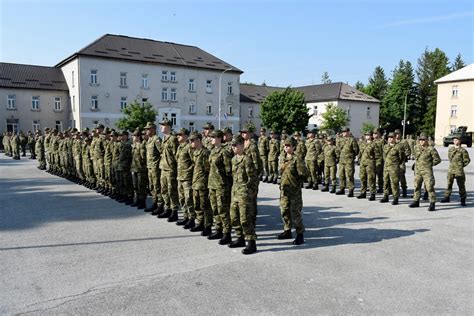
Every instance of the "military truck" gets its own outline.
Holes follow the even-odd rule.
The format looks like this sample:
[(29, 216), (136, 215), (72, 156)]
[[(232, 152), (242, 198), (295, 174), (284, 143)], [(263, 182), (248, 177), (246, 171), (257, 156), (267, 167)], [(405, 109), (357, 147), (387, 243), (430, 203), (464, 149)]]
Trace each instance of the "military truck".
[(467, 132), (467, 126), (459, 126), (454, 132), (443, 138), (443, 143), (444, 147), (448, 147), (451, 144), (453, 144), (453, 137), (456, 135), (460, 137), (461, 143), (462, 144), (466, 144), (468, 148), (472, 146), (473, 136), (473, 132)]

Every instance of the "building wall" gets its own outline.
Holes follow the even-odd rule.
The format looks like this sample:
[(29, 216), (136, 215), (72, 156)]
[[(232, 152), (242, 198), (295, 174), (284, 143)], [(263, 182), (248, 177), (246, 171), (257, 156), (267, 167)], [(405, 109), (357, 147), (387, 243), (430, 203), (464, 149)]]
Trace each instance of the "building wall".
[(69, 121), (69, 125), (72, 127), (81, 127), (80, 118), (80, 113), (81, 109), (80, 102), (80, 88), (79, 81), (80, 83), (79, 72), (79, 59), (75, 59), (61, 68), (65, 79), (69, 89), (70, 106)]
[[(46, 127), (56, 127), (56, 121), (60, 121), (63, 129), (65, 129), (69, 126), (68, 119), (69, 112), (68, 105), (68, 100), (69, 96), (67, 91), (42, 90), (28, 89), (0, 88), (0, 131), (5, 131), (7, 127), (7, 120), (18, 120), (18, 131), (33, 131), (33, 121), (38, 121), (42, 130)], [(7, 101), (8, 95), (15, 95), (15, 102), (16, 106), (14, 110), (7, 109)], [(39, 96), (39, 110), (32, 109), (32, 96)], [(54, 110), (54, 105), (55, 97), (61, 97), (61, 111)]]
[[(245, 124), (249, 123), (253, 123), (255, 126), (257, 131), (262, 127), (263, 123), (260, 117), (260, 105), (259, 103), (247, 102), (241, 102), (240, 107), (241, 110), (240, 115), (240, 126), (238, 127), (242, 128)], [(269, 127), (266, 128), (269, 129)]]
[[(435, 143), (438, 145), (442, 145), (444, 137), (450, 134), (452, 128), (456, 128), (460, 126), (467, 126), (469, 131), (474, 131), (474, 80), (469, 81), (443, 83), (438, 84), (437, 103), (435, 134)], [(454, 116), (451, 115), (452, 106), (456, 106), (457, 110)], [(453, 96), (453, 86), (457, 86), (457, 96)]]
[[(183, 127), (190, 128), (190, 123), (194, 123), (194, 128), (199, 131), (207, 122), (211, 122), (218, 128), (218, 89), (221, 72), (209, 70), (132, 62), (86, 57), (77, 57), (79, 87), (78, 98), (80, 113), (80, 120), (75, 116), (77, 128), (91, 127), (98, 121), (106, 126), (115, 127), (118, 119), (122, 117), (120, 110), (121, 97), (126, 97), (127, 103), (137, 100), (147, 99), (158, 111), (157, 122), (161, 121), (166, 112), (171, 119), (171, 114), (176, 115), (176, 129)], [(221, 127), (228, 126), (238, 128), (240, 107), (239, 102), (239, 74), (226, 72), (222, 76), (221, 94), (222, 105), (221, 110), (222, 116)], [(168, 88), (168, 95), (171, 88), (176, 88), (177, 96), (175, 101), (163, 101), (161, 97), (163, 88)], [(162, 81), (162, 70), (168, 70), (168, 77), (171, 71), (176, 71), (176, 82)], [(70, 80), (73, 67), (68, 65), (62, 68), (66, 79)], [(90, 83), (90, 70), (97, 70), (97, 86)], [(120, 87), (120, 76), (123, 71), (127, 74), (127, 87)], [(98, 110), (91, 109), (91, 96), (97, 96), (99, 105)], [(195, 79), (195, 92), (190, 92), (188, 88), (189, 79)], [(148, 75), (148, 89), (142, 87), (142, 75)], [(234, 115), (228, 115), (226, 121), (223, 114), (228, 112), (228, 102), (233, 105), (232, 111)], [(207, 93), (206, 87), (206, 80), (212, 80), (212, 93)], [(227, 82), (232, 82), (233, 94), (227, 95)], [(196, 108), (195, 113), (190, 113), (189, 107), (191, 102), (195, 102)], [(212, 106), (211, 114), (207, 114), (207, 106), (209, 102)]]

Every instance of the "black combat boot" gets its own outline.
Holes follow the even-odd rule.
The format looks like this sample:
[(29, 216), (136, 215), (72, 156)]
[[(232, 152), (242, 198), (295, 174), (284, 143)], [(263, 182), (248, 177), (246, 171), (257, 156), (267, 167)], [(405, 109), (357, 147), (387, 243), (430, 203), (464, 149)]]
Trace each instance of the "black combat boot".
[[(203, 223), (199, 223), (198, 225), (193, 227), (193, 228), (190, 229), (191, 232), (202, 232), (204, 230), (204, 226)], [(185, 226), (186, 228), (186, 225)]]
[(183, 226), (187, 224), (188, 220), (187, 218), (183, 218), (183, 219), (177, 221), (176, 224), (176, 225), (181, 226)]
[(231, 240), (231, 233), (225, 233), (221, 239), (220, 239), (218, 243), (221, 245), (225, 245), (230, 244)]
[(313, 184), (312, 190), (318, 190), (318, 183), (317, 182)]
[(278, 184), (278, 179), (277, 178), (273, 180), (273, 184)]
[(340, 188), (340, 190), (336, 192), (336, 195), (345, 195), (345, 188)]
[(407, 190), (408, 189), (404, 188), (402, 190), (402, 197), (407, 197)]
[(379, 188), (377, 191), (378, 194), (382, 194), (384, 192), (383, 189), (384, 188)]
[(200, 235), (205, 237), (211, 235), (212, 231), (212, 227), (206, 227), (206, 229), (205, 227), (201, 233), (202, 234)]
[(398, 197), (394, 197), (394, 198), (391, 204), (394, 205), (398, 205)]
[(157, 209), (157, 203), (153, 203), (152, 206), (148, 207), (150, 208), (145, 208), (144, 212), (152, 212)]
[(309, 183), (304, 187), (307, 189), (311, 189), (313, 185), (313, 182), (309, 181), (311, 182), (307, 182)]
[(348, 197), (354, 197), (354, 191), (352, 188), (350, 191), (349, 189)]
[(421, 198), (425, 201), (428, 200), (428, 193), (426, 190), (423, 195), (423, 198)]
[(241, 236), (239, 237), (233, 241), (231, 241), (228, 245), (229, 248), (234, 248), (243, 247), (247, 246), (245, 244), (245, 240), (243, 236)]
[(388, 195), (384, 195), (382, 199), (381, 198), (380, 203), (385, 203), (389, 202), (389, 200)]
[(132, 204), (129, 205), (132, 207), (137, 207), (139, 202), (139, 201), (138, 197)]
[(370, 201), (375, 201), (376, 197), (375, 198), (375, 194), (371, 194), (369, 200)]
[(366, 197), (366, 193), (364, 192), (365, 193), (360, 193), (357, 197), (357, 199), (365, 199)]
[(333, 186), (330, 192), (331, 193), (336, 193), (336, 186)]
[(297, 234), (297, 235), (294, 241), (293, 242), (294, 245), (299, 245), (304, 244), (304, 237), (302, 233), (301, 234)]
[(419, 207), (419, 201), (414, 201), (408, 206), (411, 208), (415, 208)]
[(185, 225), (182, 227), (185, 229), (193, 229), (195, 226), (195, 220), (193, 219), (189, 219)]
[(127, 197), (125, 201), (125, 205), (130, 205), (130, 207), (133, 203), (134, 205), (134, 201), (133, 197)]
[(461, 206), (466, 206), (466, 197), (461, 197)]
[(137, 205), (137, 209), (145, 209), (146, 207), (146, 203), (145, 199), (140, 199), (139, 201), (138, 199)]
[(450, 196), (446, 196), (439, 202), (444, 203), (449, 203), (450, 201)]
[(256, 252), (257, 252), (256, 241), (254, 240), (248, 240), (247, 242), (247, 246), (242, 250), (242, 254), (247, 255), (252, 254)]
[(178, 210), (176, 209), (177, 210), (172, 210), (170, 215), (167, 220), (169, 222), (174, 222), (178, 221)]
[(432, 212), (437, 210), (435, 208), (435, 203), (433, 202), (431, 202), (429, 206), (428, 211)]
[(277, 239), (281, 240), (286, 239), (292, 239), (292, 234), (291, 230), (286, 230), (281, 233), (277, 235)]
[(163, 212), (158, 214), (157, 217), (160, 218), (166, 218), (170, 217), (172, 213), (171, 209), (167, 209)]
[(321, 190), (321, 192), (329, 192), (329, 186), (324, 186)]
[(221, 239), (223, 236), (222, 230), (216, 230), (216, 231), (208, 236), (208, 239), (211, 240)]

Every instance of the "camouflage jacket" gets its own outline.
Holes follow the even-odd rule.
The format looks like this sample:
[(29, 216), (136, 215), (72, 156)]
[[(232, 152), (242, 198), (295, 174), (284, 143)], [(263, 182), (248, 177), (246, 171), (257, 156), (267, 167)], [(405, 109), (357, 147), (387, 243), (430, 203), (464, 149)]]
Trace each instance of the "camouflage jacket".
[(450, 162), (448, 171), (453, 174), (457, 176), (463, 176), (464, 174), (464, 169), (470, 162), (470, 158), (468, 153), (466, 149), (465, 148), (452, 146), (451, 148), (450, 146), (448, 153), (448, 157)]
[(194, 165), (192, 183), (192, 189), (197, 190), (208, 189), (208, 177), (210, 168), (209, 161), (209, 150), (203, 147), (200, 149), (194, 150), (193, 155), (193, 161)]
[(312, 138), (314, 139), (309, 139), (306, 141), (306, 145), (307, 153), (306, 151), (305, 161), (318, 161), (318, 159), (322, 152), (322, 148), (320, 144), (317, 140), (317, 139)]
[(307, 147), (306, 149), (305, 141), (304, 140), (300, 138), (301, 139), (297, 140), (297, 143), (294, 154), (295, 153), (301, 160), (304, 160), (307, 152)]
[(115, 144), (115, 149), (118, 150), (118, 163), (116, 166), (118, 171), (130, 171), (131, 167), (132, 157), (132, 148), (130, 142), (126, 141), (120, 141)]
[(326, 144), (324, 147), (324, 165), (329, 167), (336, 166), (337, 164), (338, 157), (338, 153), (336, 145), (330, 144), (331, 145)]
[(232, 158), (229, 154), (227, 150), (221, 146), (222, 147), (214, 147), (210, 152), (209, 160), (210, 166), (208, 181), (208, 188), (215, 190), (224, 190), (229, 189), (231, 184), (232, 170)]
[(133, 172), (146, 172), (147, 168), (147, 156), (146, 145), (144, 141), (140, 142), (142, 143), (133, 143), (133, 145), (131, 145), (132, 149), (132, 153), (131, 170)]
[(280, 143), (278, 139), (271, 139), (269, 142), (269, 148), (268, 159), (271, 163), (272, 162), (278, 161), (279, 153), (280, 155)]
[(307, 169), (303, 161), (300, 157), (295, 154), (289, 156), (287, 155), (283, 161), (280, 169), (281, 173), (281, 182), (280, 187), (282, 191), (289, 192), (298, 190), (301, 191), (301, 186), (304, 181), (307, 177), (308, 173)]
[(399, 163), (404, 164), (405, 164), (407, 160), (411, 155), (411, 149), (409, 144), (407, 140), (402, 140), (398, 142), (399, 145), (404, 154), (404, 158), (406, 158)]
[(176, 173), (177, 167), (176, 154), (178, 146), (179, 146), (178, 141), (176, 136), (172, 134), (165, 136), (162, 142), (161, 149), (161, 158), (159, 166), (162, 171), (175, 171)]
[(405, 161), (405, 158), (404, 153), (401, 148), (399, 144), (395, 144), (391, 145), (387, 143), (384, 147), (383, 157), (384, 161), (384, 165), (385, 167), (394, 166), (399, 166), (401, 162), (401, 161)]
[(255, 167), (250, 157), (244, 154), (242, 155), (237, 155), (232, 158), (232, 173), (233, 177), (232, 194), (232, 198), (239, 196), (243, 198), (243, 199), (247, 199), (250, 191), (253, 190), (253, 183), (255, 176)]
[(155, 168), (159, 167), (160, 160), (161, 154), (161, 140), (156, 134), (148, 139), (146, 146), (147, 164), (147, 168)]
[(373, 140), (373, 141), (375, 148), (375, 155), (376, 165), (380, 165), (383, 164), (383, 158), (384, 144), (384, 140), (380, 138)]
[(434, 147), (426, 146), (428, 147), (419, 146), (415, 146), (415, 172), (432, 172), (432, 167), (438, 165), (441, 161), (440, 157), (437, 151)]
[(113, 141), (111, 140), (104, 140), (104, 164), (107, 165), (112, 165), (114, 158), (114, 148), (115, 146)]
[(104, 160), (105, 148), (105, 141), (101, 136), (98, 136), (94, 137), (92, 142), (91, 145), (91, 156), (96, 160)]
[(251, 139), (247, 146), (244, 149), (244, 153), (251, 158), (255, 168), (255, 177), (259, 177), (263, 170), (263, 165), (259, 155), (258, 149), (256, 144), (254, 140), (252, 139)]
[(258, 139), (258, 147), (259, 155), (267, 157), (269, 152), (269, 138), (266, 136), (260, 136)]
[(359, 152), (359, 148), (358, 144), (354, 139), (353, 137), (342, 137), (339, 141), (337, 145), (338, 150), (338, 154), (340, 163), (353, 163), (355, 158), (358, 154)]
[(368, 143), (366, 141), (361, 149), (359, 161), (360, 165), (364, 166), (373, 165), (375, 166), (376, 156), (375, 152), (376, 150), (376, 144), (373, 142)]
[(75, 159), (79, 159), (81, 158), (82, 146), (82, 140), (80, 139), (73, 139), (72, 149), (73, 157), (74, 155)]
[(210, 150), (215, 146), (212, 143), (212, 138), (208, 136), (209, 137), (204, 137), (203, 135), (202, 142), (203, 146), (207, 149)]
[(184, 181), (192, 181), (194, 165), (193, 162), (193, 151), (190, 144), (186, 142), (179, 145), (177, 151), (176, 157), (177, 163), (177, 180)]
[(45, 151), (44, 144), (44, 136), (41, 135), (41, 136), (36, 137), (35, 146), (35, 152), (37, 156), (41, 156), (44, 155), (44, 149)]

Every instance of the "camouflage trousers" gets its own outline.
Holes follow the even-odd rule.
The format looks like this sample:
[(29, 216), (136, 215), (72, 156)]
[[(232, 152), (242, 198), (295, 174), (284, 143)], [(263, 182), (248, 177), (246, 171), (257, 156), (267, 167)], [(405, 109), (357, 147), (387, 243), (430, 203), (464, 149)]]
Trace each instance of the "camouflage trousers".
[(196, 219), (198, 223), (203, 225), (204, 228), (211, 228), (213, 223), (213, 218), (209, 203), (209, 189), (204, 189), (194, 190), (193, 188), (193, 199)]
[(130, 170), (116, 170), (114, 171), (115, 175), (116, 185), (117, 190), (120, 195), (128, 197), (132, 197), (134, 196), (133, 183), (132, 176)]
[(264, 177), (268, 177), (270, 173), (269, 170), (269, 166), (268, 157), (265, 155), (260, 155), (260, 157), (262, 164), (262, 169), (263, 175)]
[(237, 188), (235, 184), (232, 188), (231, 198), (230, 213), (230, 219), (232, 227), (234, 230), (237, 237), (243, 237), (247, 240), (256, 240), (255, 226), (255, 222), (254, 220), (255, 216), (253, 212), (254, 208), (252, 204), (252, 200), (247, 197), (252, 194), (247, 188), (243, 188), (244, 190)]
[(302, 234), (306, 230), (303, 224), (302, 213), (302, 209), (303, 205), (301, 187), (300, 188), (286, 189), (281, 189), (280, 194), (280, 205), (281, 215), (284, 226), (284, 230), (291, 230), (294, 225), (297, 234)]
[(38, 150), (37, 154), (36, 155), (38, 163), (40, 168), (45, 168), (46, 166), (46, 162), (45, 155), (44, 151)]
[(355, 170), (354, 165), (354, 161), (347, 163), (339, 163), (339, 168), (340, 188), (343, 189), (347, 188), (350, 190), (354, 190), (354, 174)]
[(231, 233), (230, 216), (230, 190), (226, 187), (219, 189), (210, 189), (209, 192), (210, 204), (212, 209), (214, 220), (215, 229), (224, 233)]
[(401, 188), (406, 190), (407, 188), (407, 183), (405, 173), (406, 175), (406, 165), (407, 164), (404, 163), (400, 164), (400, 166), (399, 179), (401, 187)]
[(444, 195), (445, 197), (449, 197), (451, 195), (453, 186), (454, 180), (456, 180), (459, 190), (459, 194), (461, 198), (466, 198), (467, 194), (466, 193), (465, 183), (466, 179), (464, 173), (460, 174), (455, 174), (448, 171), (447, 178), (447, 188)]
[(419, 202), (421, 194), (421, 186), (423, 182), (425, 186), (425, 189), (428, 193), (430, 203), (436, 203), (436, 195), (434, 187), (435, 185), (435, 179), (432, 170), (426, 170), (422, 171), (415, 169), (414, 188), (414, 200)]
[(330, 183), (333, 187), (336, 187), (337, 183), (337, 179), (336, 177), (337, 171), (337, 167), (336, 165), (332, 166), (325, 165), (324, 167), (325, 185), (328, 186), (329, 186)]
[(397, 165), (393, 165), (389, 166), (384, 166), (383, 176), (384, 182), (384, 196), (388, 196), (391, 188), (391, 190), (394, 198), (398, 198), (399, 196), (399, 173), (400, 175), (399, 166)]
[(92, 184), (94, 184), (96, 183), (96, 179), (92, 163), (88, 163), (90, 162), (87, 163), (83, 165), (83, 170), (86, 180), (87, 181)]
[(76, 176), (80, 179), (83, 180), (85, 179), (82, 166), (82, 160), (80, 156), (76, 156), (74, 161), (75, 169)]
[(109, 164), (105, 164), (104, 167), (104, 186), (110, 189), (111, 189), (114, 187), (113, 174), (112, 166)]
[(141, 172), (133, 172), (132, 175), (133, 188), (135, 192), (137, 199), (146, 199), (147, 193), (147, 184), (148, 186), (147, 179), (147, 175), (145, 171)]
[(183, 218), (190, 219), (195, 219), (194, 204), (193, 197), (192, 182), (190, 181), (178, 180), (178, 189), (179, 201), (183, 214)]
[(324, 160), (318, 160), (317, 164), (318, 166), (318, 184), (323, 182), (323, 181), (325, 178), (325, 171)]
[(375, 194), (376, 192), (376, 182), (375, 184), (376, 169), (375, 164), (371, 163), (367, 164), (361, 164), (360, 166), (359, 175), (361, 183), (361, 193), (366, 193), (368, 188), (371, 194)]
[(95, 159), (94, 161), (93, 159), (94, 173), (96, 179), (97, 185), (102, 186), (106, 185), (105, 184), (104, 179), (104, 160), (102, 159)]
[(161, 192), (164, 203), (165, 209), (178, 210), (179, 206), (178, 188), (176, 171), (162, 170), (160, 179), (161, 185)]
[(157, 167), (149, 167), (148, 170), (148, 178), (149, 190), (152, 196), (153, 202), (158, 204), (159, 205), (163, 205), (164, 202), (162, 196), (161, 192), (160, 177), (161, 172), (159, 168)]
[(278, 161), (269, 161), (268, 166), (269, 164), (269, 181), (274, 181), (278, 179)]
[(317, 184), (318, 182), (318, 164), (316, 160), (306, 160), (305, 163), (307, 167), (309, 175), (308, 174), (308, 179), (307, 179), (309, 183), (313, 183)]
[(384, 178), (383, 176), (384, 172), (383, 163), (376, 163), (375, 171), (376, 173), (376, 179), (377, 185), (379, 189), (383, 189)]

